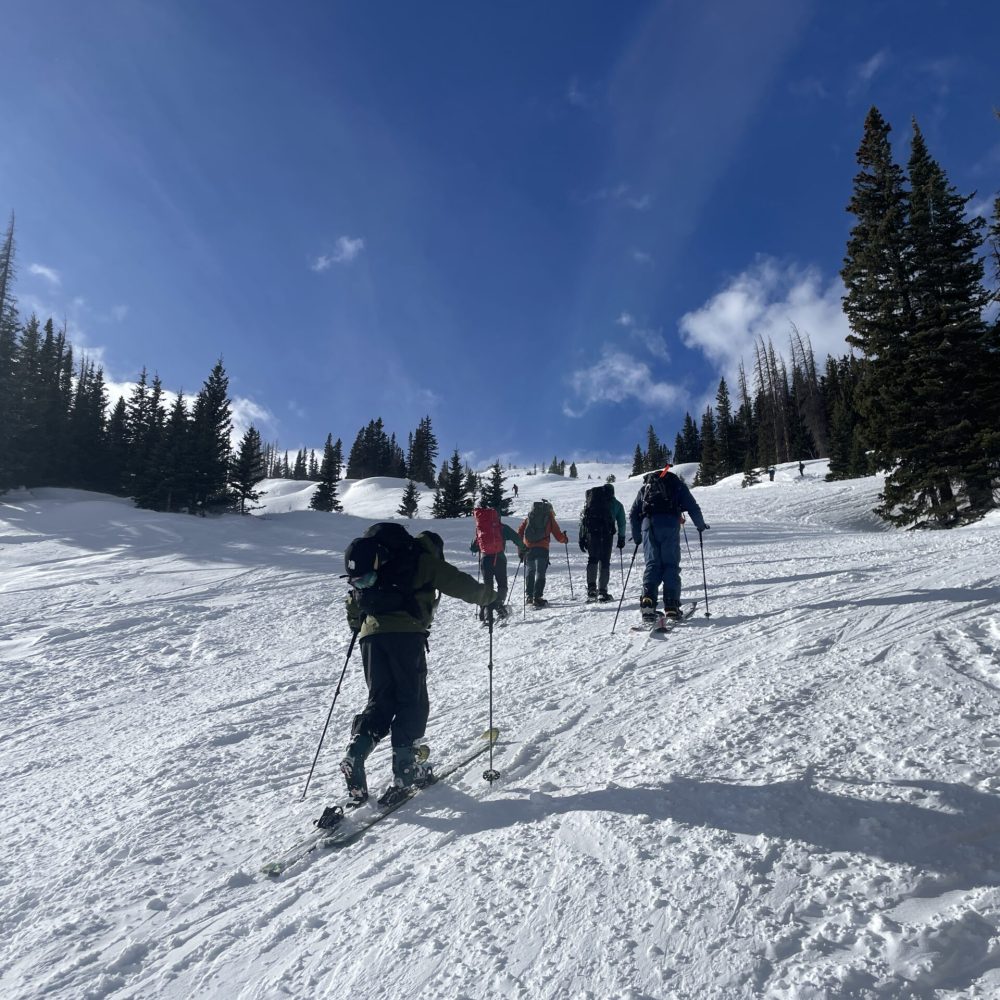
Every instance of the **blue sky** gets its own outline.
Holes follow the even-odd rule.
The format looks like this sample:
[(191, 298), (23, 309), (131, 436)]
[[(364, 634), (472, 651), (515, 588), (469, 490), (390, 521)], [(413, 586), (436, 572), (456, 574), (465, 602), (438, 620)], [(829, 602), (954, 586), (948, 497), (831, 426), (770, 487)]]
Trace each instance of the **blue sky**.
[(3, 20), (9, 44), (0, 65), (0, 212), (17, 214), (20, 309), (66, 320), (75, 343), (101, 360), (111, 381), (126, 382), (145, 364), (172, 390), (196, 391), (218, 357), (223, 356), (240, 416), (284, 447), (319, 446), (328, 431), (350, 443), (361, 426), (377, 415), (402, 439), (429, 413), (444, 452), (456, 446), (482, 463), (502, 454), (528, 460), (629, 455), (651, 421), (671, 444), (686, 408), (698, 413), (758, 333), (784, 347), (793, 321), (822, 353), (844, 350), (838, 273), (850, 222), (846, 210), (865, 113), (873, 102), (891, 122), (901, 158), (913, 115), (954, 183), (985, 206), (1000, 186), (999, 4), (895, 1), (840, 4), (787, 0), (706, 2), (390, 3), (105, 0), (98, 4), (52, 1), (7, 6)]

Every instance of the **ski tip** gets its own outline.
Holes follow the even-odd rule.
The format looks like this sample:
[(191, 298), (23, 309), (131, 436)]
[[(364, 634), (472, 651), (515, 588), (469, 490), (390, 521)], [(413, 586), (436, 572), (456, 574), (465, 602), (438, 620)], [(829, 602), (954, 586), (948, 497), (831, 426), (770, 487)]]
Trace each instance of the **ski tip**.
[(284, 869), (282, 865), (278, 863), (268, 863), (260, 869), (261, 874), (273, 878), (280, 876), (283, 873)]
[(488, 729), (482, 733), (480, 738), (488, 741), (494, 743), (498, 740), (500, 733), (499, 729), (495, 728)]

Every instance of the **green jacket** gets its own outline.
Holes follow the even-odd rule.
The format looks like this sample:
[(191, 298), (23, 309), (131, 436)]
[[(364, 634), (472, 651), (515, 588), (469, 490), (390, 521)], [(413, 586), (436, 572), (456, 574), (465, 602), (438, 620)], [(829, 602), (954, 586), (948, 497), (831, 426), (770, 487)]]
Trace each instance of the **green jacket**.
[(357, 604), (353, 589), (349, 592), (347, 600), (347, 618), (352, 631), (360, 631), (359, 639), (386, 633), (416, 632), (425, 633), (429, 631), (438, 602), (442, 593), (470, 603), (485, 606), (491, 603), (497, 596), (493, 589), (477, 581), (443, 559), (425, 532), (415, 537), (424, 550), (419, 556), (414, 581), (415, 599), (420, 612), (419, 620), (404, 610), (377, 615), (363, 614)]
[[(518, 534), (506, 524), (501, 521), (502, 535), (505, 545), (507, 540), (513, 542), (517, 548), (520, 557), (523, 555), (527, 548)], [(475, 553), (481, 551), (477, 539), (474, 537), (470, 546), (470, 551)], [(504, 550), (500, 550), (502, 555)]]
[[(615, 523), (615, 527), (620, 538), (626, 538), (627, 522), (625, 509), (622, 503), (616, 497), (612, 497), (612, 513)], [(587, 532), (585, 526), (584, 514), (581, 510), (580, 519), (580, 533), (582, 541), (586, 541)]]

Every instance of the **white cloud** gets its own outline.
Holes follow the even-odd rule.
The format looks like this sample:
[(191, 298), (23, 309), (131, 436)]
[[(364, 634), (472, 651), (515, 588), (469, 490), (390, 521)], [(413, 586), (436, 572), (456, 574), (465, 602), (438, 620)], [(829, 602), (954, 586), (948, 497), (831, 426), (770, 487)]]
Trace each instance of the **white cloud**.
[(607, 187), (599, 189), (580, 199), (581, 204), (608, 201), (629, 207), (637, 211), (645, 211), (651, 208), (653, 201), (652, 197), (649, 193), (639, 194), (632, 193), (630, 185), (624, 182), (612, 187)]
[(703, 353), (733, 386), (740, 360), (744, 360), (749, 375), (752, 368), (753, 344), (758, 336), (774, 341), (776, 349), (789, 357), (788, 338), (793, 323), (804, 338), (808, 335), (819, 365), (829, 353), (839, 357), (849, 349), (845, 339), (850, 329), (840, 301), (845, 289), (838, 278), (826, 283), (817, 269), (782, 263), (770, 258), (762, 257), (698, 309), (683, 315), (678, 324), (684, 344)]
[(630, 313), (623, 311), (615, 321), (616, 325), (628, 328), (634, 326), (635, 322), (634, 318)]
[(642, 265), (652, 265), (653, 261), (652, 255), (644, 251), (633, 249), (631, 253), (634, 261)]
[(30, 274), (41, 277), (52, 285), (57, 287), (61, 285), (61, 276), (55, 269), (36, 263), (31, 263), (28, 269)]
[(580, 417), (593, 406), (600, 403), (621, 403), (631, 399), (639, 400), (646, 408), (662, 410), (676, 405), (687, 397), (682, 387), (655, 380), (649, 365), (620, 350), (606, 347), (600, 360), (591, 367), (575, 371), (568, 378), (575, 397), (575, 403), (564, 402), (563, 413), (570, 417)]
[(874, 78), (888, 62), (888, 50), (882, 49), (861, 64), (855, 67), (849, 91), (850, 96), (856, 97), (865, 92)]
[(241, 439), (248, 428), (252, 425), (261, 433), (262, 437), (266, 439), (274, 435), (277, 424), (275, 417), (267, 408), (246, 397), (236, 397), (231, 400), (232, 426), (231, 440), (235, 443)]
[(966, 211), (967, 216), (970, 218), (980, 217), (988, 220), (991, 218), (995, 201), (995, 196), (991, 195), (970, 203)]
[(335, 264), (349, 263), (356, 259), (365, 246), (364, 238), (358, 237), (340, 236), (336, 241), (333, 253), (319, 256), (310, 266), (313, 271), (320, 272), (326, 271)]
[(569, 82), (566, 93), (566, 101), (575, 107), (586, 109), (591, 106), (591, 100), (581, 87), (578, 78), (574, 77)]
[(123, 322), (127, 316), (129, 311), (129, 306), (124, 304), (112, 306), (111, 313), (112, 318), (117, 322)]

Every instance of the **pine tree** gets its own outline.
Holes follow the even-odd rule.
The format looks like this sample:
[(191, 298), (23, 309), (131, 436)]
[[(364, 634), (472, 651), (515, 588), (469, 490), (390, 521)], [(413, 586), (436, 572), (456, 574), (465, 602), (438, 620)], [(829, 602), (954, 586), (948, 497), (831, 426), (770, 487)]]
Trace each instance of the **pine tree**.
[(231, 465), (229, 482), (239, 510), (240, 514), (249, 513), (260, 498), (261, 493), (254, 487), (265, 478), (265, 473), (262, 441), (259, 433), (252, 424), (244, 434)]
[[(71, 410), (68, 415), (68, 426), (65, 431), (66, 453), (72, 459), (69, 469), (70, 479), (66, 484), (85, 489), (101, 490), (108, 478), (105, 433), (105, 414), (107, 406), (107, 395), (102, 369), (96, 368), (92, 362), (82, 362)], [(59, 441), (59, 436), (54, 436), (53, 442)]]
[(578, 471), (577, 467), (574, 462), (572, 462), (569, 469), (569, 477), (572, 479), (578, 479)]
[(735, 432), (735, 425), (732, 413), (729, 393), (725, 378), (720, 380), (716, 398), (716, 419), (715, 423), (716, 441), (716, 480), (734, 474), (739, 470), (741, 463), (737, 463)]
[(217, 507), (229, 507), (233, 500), (227, 489), (230, 454), (231, 412), (231, 402), (228, 396), (228, 378), (220, 358), (198, 394), (193, 408), (191, 434), (192, 476), (192, 496), (195, 507), (202, 511)]
[(324, 512), (342, 511), (342, 507), (337, 494), (337, 487), (340, 477), (340, 451), (341, 443), (339, 438), (335, 444), (332, 438), (332, 434), (328, 434), (325, 444), (322, 461), (319, 470), (319, 484), (310, 501), (309, 507), (314, 510)]
[(463, 493), (464, 497), (463, 512), (464, 516), (472, 516), (480, 486), (479, 478), (471, 468), (470, 466), (466, 465), (464, 472)]
[(698, 486), (710, 486), (719, 480), (719, 463), (715, 415), (710, 405), (705, 411), (702, 418), (700, 437), (701, 441), (701, 461), (693, 485)]
[(416, 483), (411, 479), (409, 479), (402, 495), (399, 508), (396, 513), (403, 517), (412, 518), (417, 514), (420, 494), (417, 489)]
[(106, 479), (99, 489), (120, 496), (128, 494), (126, 484), (129, 453), (129, 442), (127, 426), (127, 405), (124, 397), (119, 397), (108, 421), (105, 440), (106, 446)]
[(701, 438), (697, 425), (690, 413), (686, 411), (681, 434), (683, 441), (683, 459), (675, 456), (676, 464), (700, 462), (702, 449)]
[(906, 384), (905, 343), (915, 324), (911, 296), (912, 252), (907, 233), (907, 195), (903, 172), (893, 161), (889, 140), (890, 126), (873, 106), (866, 117), (863, 138), (856, 157), (860, 167), (847, 209), (857, 219), (851, 231), (841, 274), (847, 291), (843, 306), (853, 331), (848, 341), (863, 352), (867, 362), (857, 397), (865, 437), (877, 468), (890, 469), (895, 465), (897, 436), (891, 429), (902, 422), (899, 417), (906, 407), (911, 388)]
[(500, 463), (498, 459), (490, 468), (488, 478), (484, 478), (480, 498), (480, 506), (495, 509), (503, 516), (511, 516), (513, 512), (513, 498), (507, 496), (504, 484), (505, 477)]
[(158, 472), (158, 478), (155, 508), (164, 511), (190, 511), (192, 500), (191, 437), (191, 422), (183, 392), (179, 392), (167, 417), (154, 462)]
[(637, 476), (642, 474), (644, 470), (644, 460), (642, 450), (639, 444), (637, 442), (635, 449), (630, 476)]
[(466, 478), (457, 448), (453, 453), (450, 463), (446, 467), (444, 484), (435, 495), (433, 516), (439, 518), (454, 518), (466, 516), (471, 512), (470, 499), (466, 492)]
[(20, 422), (18, 381), (16, 367), (19, 322), (14, 295), (15, 263), (14, 219), (12, 214), (3, 242), (0, 246), (0, 494), (17, 484), (18, 474), (15, 454)]
[(438, 444), (432, 429), (431, 420), (429, 415), (420, 421), (416, 430), (410, 437), (410, 444), (405, 463), (408, 475), (415, 481), (433, 489), (436, 483), (435, 466), (438, 454)]

